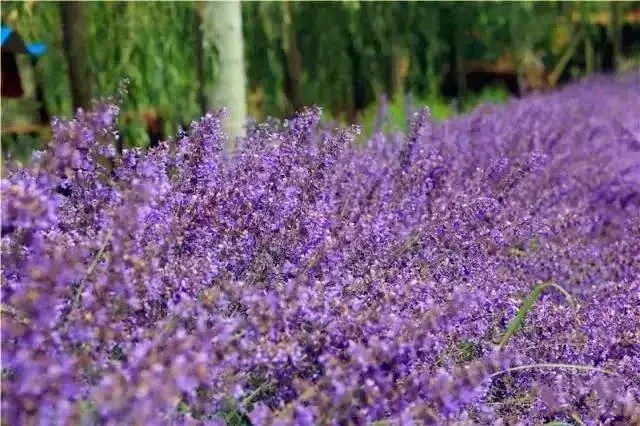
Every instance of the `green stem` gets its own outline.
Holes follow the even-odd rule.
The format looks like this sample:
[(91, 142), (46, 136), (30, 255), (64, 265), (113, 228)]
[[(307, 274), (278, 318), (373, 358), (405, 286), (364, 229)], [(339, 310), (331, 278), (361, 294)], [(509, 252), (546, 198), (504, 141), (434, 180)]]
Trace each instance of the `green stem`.
[(523, 302), (514, 319), (509, 324), (505, 332), (498, 345), (499, 350), (504, 349), (511, 338), (521, 327), (525, 320), (527, 314), (532, 309), (544, 290), (548, 287), (553, 287), (560, 291), (575, 309), (576, 305), (571, 296), (564, 288), (554, 283), (547, 282), (535, 286), (531, 292)]
[(499, 371), (492, 374), (487, 377), (491, 378), (496, 377), (500, 375), (512, 372), (525, 370), (538, 369), (569, 369), (582, 371), (589, 372), (596, 372), (603, 373), (611, 375), (617, 375), (615, 372), (608, 370), (590, 366), (586, 365), (582, 365), (558, 363), (538, 363), (540, 364), (535, 364), (518, 366)]

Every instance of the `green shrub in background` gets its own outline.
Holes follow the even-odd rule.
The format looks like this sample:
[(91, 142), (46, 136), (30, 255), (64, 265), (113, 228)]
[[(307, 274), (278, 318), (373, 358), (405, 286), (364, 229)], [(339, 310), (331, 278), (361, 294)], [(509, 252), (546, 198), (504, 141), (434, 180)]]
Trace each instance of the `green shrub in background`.
[[(574, 6), (557, 2), (471, 3), (351, 2), (328, 3), (280, 2), (246, 2), (242, 3), (249, 110), (259, 121), (268, 116), (279, 117), (293, 113), (291, 83), (296, 81), (301, 105), (322, 105), (328, 115), (344, 120), (362, 114), (365, 130), (371, 129), (376, 113), (375, 98), (387, 92), (394, 98), (389, 107), (389, 125), (404, 128), (404, 101), (400, 94), (407, 91), (416, 94), (415, 106), (428, 105), (436, 119), (444, 119), (459, 111), (467, 112), (484, 100), (503, 103), (507, 93), (501, 89), (488, 89), (479, 94), (467, 94), (465, 102), (454, 110), (438, 91), (445, 75), (455, 73), (456, 59), (494, 62), (507, 51), (516, 51), (516, 57), (531, 51), (543, 51), (545, 66), (552, 67), (563, 53), (561, 46), (556, 51), (558, 22), (566, 19)], [(94, 97), (114, 95), (123, 76), (131, 81), (123, 116), (132, 116), (152, 107), (164, 117), (165, 135), (175, 134), (180, 122), (187, 124), (200, 116), (198, 97), (199, 88), (195, 59), (198, 46), (198, 2), (87, 2), (85, 6), (87, 57)], [(58, 4), (51, 2), (3, 2), (2, 20), (17, 29), (26, 39), (46, 42), (49, 49), (38, 65), (43, 76), (46, 104), (52, 115), (70, 116), (71, 112), (67, 67), (63, 53)], [(148, 141), (139, 119), (132, 119), (121, 126), (129, 144), (144, 146)], [(213, 81), (216, 73), (213, 59), (205, 58), (205, 81)], [(588, 11), (607, 10), (611, 6), (607, 2), (588, 3)], [(578, 59), (569, 69), (583, 70)], [(205, 45), (205, 50), (211, 57), (214, 47)], [(582, 47), (574, 53), (579, 60)], [(290, 66), (297, 58), (299, 67)]]
[(510, 93), (502, 86), (486, 86), (483, 90), (476, 94), (470, 94), (462, 106), (462, 112), (469, 112), (475, 109), (479, 106), (484, 103), (503, 104), (507, 102), (511, 97)]
[[(167, 133), (175, 133), (179, 122), (189, 122), (200, 115), (197, 100), (198, 89), (195, 64), (196, 32), (196, 3), (165, 2), (149, 3), (127, 2), (87, 2), (85, 6), (87, 19), (85, 24), (89, 71), (91, 76), (92, 93), (96, 97), (111, 96), (117, 92), (118, 86), (125, 76), (130, 81), (128, 98), (124, 106), (123, 116), (150, 107), (163, 113)], [(44, 81), (45, 102), (52, 115), (70, 116), (72, 112), (66, 61), (63, 53), (58, 4), (46, 2), (7, 2), (3, 8), (3, 20), (18, 30), (25, 39), (45, 42), (48, 47), (47, 54), (43, 56), (38, 65)], [(142, 132), (134, 128), (125, 131), (133, 144), (144, 145), (145, 139), (138, 139)], [(212, 65), (205, 68), (207, 75), (212, 75)], [(140, 122), (133, 120), (133, 127), (139, 127)]]
[[(461, 112), (466, 113), (472, 111), (484, 103), (503, 104), (507, 102), (511, 97), (509, 93), (504, 87), (498, 86), (494, 86), (486, 88), (477, 94), (471, 95), (463, 102), (460, 108)], [(388, 103), (387, 113), (382, 130), (386, 132), (407, 131), (406, 113), (407, 103), (404, 97), (396, 96), (392, 101)], [(454, 116), (457, 112), (452, 105), (452, 102), (441, 97), (434, 96), (430, 98), (414, 100), (414, 107), (419, 108), (425, 106), (429, 107), (432, 119), (439, 121), (445, 120)], [(364, 134), (368, 136), (373, 134), (375, 130), (379, 104), (375, 104), (368, 107), (364, 112), (362, 118), (362, 123)]]
[[(396, 96), (387, 104), (387, 115), (383, 122), (382, 131), (387, 132), (405, 131), (407, 128), (406, 116), (407, 103), (404, 96)], [(426, 106), (431, 110), (432, 118), (437, 121), (445, 120), (455, 114), (453, 108), (448, 100), (435, 96), (430, 99), (422, 99), (414, 100), (414, 107), (418, 108)], [(362, 123), (364, 134), (368, 136), (373, 134), (376, 127), (379, 105), (375, 103), (364, 110), (362, 117)]]
[[(301, 61), (299, 80), (303, 104), (319, 104), (329, 108), (337, 115), (342, 110), (353, 108), (354, 88), (359, 85), (367, 99), (373, 100), (382, 93), (401, 93), (399, 83), (419, 97), (432, 97), (444, 69), (451, 66), (448, 28), (440, 22), (450, 18), (451, 7), (438, 4), (366, 3), (358, 2), (322, 4), (293, 3), (289, 11), (291, 23), (283, 24), (283, 8), (280, 2), (243, 3), (247, 69), (250, 92), (259, 89), (265, 93), (261, 114), (279, 116), (291, 111), (286, 94), (291, 71), (286, 67), (293, 53), (286, 42), (294, 35)], [(199, 116), (197, 97), (198, 89), (195, 56), (197, 45), (197, 2), (87, 2), (85, 6), (88, 64), (94, 96), (112, 95), (125, 75), (132, 81), (127, 109), (134, 112), (151, 106), (165, 112), (169, 128), (174, 131), (180, 121), (188, 122)], [(63, 53), (58, 4), (51, 2), (4, 2), (3, 19), (18, 30), (28, 40), (44, 41), (50, 48), (39, 64), (44, 76), (46, 103), (52, 114), (71, 115), (66, 63)], [(469, 45), (469, 55), (492, 58), (506, 47), (504, 42), (487, 44), (489, 39), (503, 39), (502, 27), (491, 20), (492, 32), (481, 36), (492, 52), (475, 49), (475, 44)], [(403, 57), (411, 59), (408, 75), (398, 75), (396, 67)], [(206, 60), (205, 79), (212, 82), (215, 73), (213, 61)], [(491, 9), (488, 13), (501, 16), (504, 11)], [(458, 5), (462, 9), (476, 6)]]

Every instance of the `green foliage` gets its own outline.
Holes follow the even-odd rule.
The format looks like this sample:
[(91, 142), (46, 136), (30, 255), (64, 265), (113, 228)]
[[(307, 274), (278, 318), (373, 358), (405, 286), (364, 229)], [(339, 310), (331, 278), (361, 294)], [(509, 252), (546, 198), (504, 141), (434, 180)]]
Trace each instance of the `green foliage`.
[[(383, 93), (393, 93), (394, 59), (399, 54), (407, 55), (412, 60), (407, 84), (417, 96), (430, 99), (432, 104), (437, 97), (437, 86), (448, 59), (447, 35), (438, 24), (443, 6), (435, 4), (368, 3), (349, 2), (322, 4), (294, 3), (291, 7), (293, 31), (296, 35), (302, 59), (301, 89), (305, 104), (314, 103), (329, 107), (336, 116), (353, 107), (355, 85), (360, 83), (365, 97), (372, 100)], [(132, 112), (151, 105), (168, 115), (168, 130), (174, 131), (179, 121), (190, 121), (198, 116), (195, 56), (196, 42), (196, 5), (192, 3), (140, 3), (94, 2), (86, 4), (86, 36), (89, 70), (92, 77), (92, 89), (95, 96), (109, 96), (116, 92), (120, 79), (125, 76), (131, 79), (130, 98), (126, 108)], [(265, 93), (263, 109), (265, 115), (281, 115), (289, 108), (284, 92), (287, 76), (285, 52), (285, 38), (281, 4), (277, 2), (243, 3), (248, 78), (253, 89), (260, 87)], [(16, 11), (15, 25), (26, 39), (44, 41), (50, 49), (41, 61), (47, 106), (53, 114), (70, 115), (69, 92), (57, 5), (53, 3), (32, 2), (20, 3), (8, 2), (5, 10)], [(204, 61), (208, 66), (206, 77), (211, 80), (215, 70), (211, 69), (211, 61)]]
[(463, 106), (463, 111), (466, 112), (473, 110), (484, 103), (503, 104), (507, 103), (511, 96), (507, 90), (502, 86), (487, 86), (479, 93), (468, 96)]
[(216, 415), (216, 417), (222, 419), (227, 426), (250, 426), (251, 424), (249, 419), (232, 399), (228, 399), (220, 411)]
[(2, 147), (3, 159), (13, 159), (23, 163), (28, 161), (33, 151), (43, 148), (43, 140), (36, 135), (28, 134), (21, 134), (16, 137), (2, 136)]
[[(87, 41), (90, 54), (89, 66), (96, 83), (94, 93), (99, 96), (109, 96), (115, 93), (122, 78), (127, 77), (131, 80), (127, 109), (138, 110), (152, 105), (162, 112), (167, 120), (167, 131), (175, 132), (180, 121), (189, 121), (199, 115), (197, 99), (198, 88), (195, 59), (196, 45), (196, 9), (192, 3), (135, 3), (96, 2), (87, 4), (87, 14), (102, 19), (89, 19), (87, 23)], [(207, 75), (213, 74), (210, 68)]]
[(150, 141), (149, 136), (145, 128), (144, 123), (138, 116), (137, 118), (122, 126), (121, 129), (123, 140), (127, 142), (127, 146), (136, 146), (141, 147), (148, 146)]
[(190, 412), (190, 408), (188, 404), (184, 401), (180, 401), (178, 404), (177, 409), (178, 413), (183, 414), (187, 414)]
[(480, 349), (477, 343), (470, 340), (462, 340), (458, 345), (457, 350), (455, 354), (456, 361), (460, 363), (467, 363), (477, 359), (480, 354)]
[(99, 414), (96, 406), (91, 401), (87, 400), (80, 400), (78, 403), (79, 412), (81, 420), (81, 424), (86, 425), (93, 425), (98, 423), (99, 419)]
[(509, 341), (515, 334), (518, 331), (523, 327), (526, 316), (533, 308), (545, 289), (549, 287), (552, 287), (558, 290), (573, 304), (573, 300), (569, 293), (565, 289), (558, 285), (550, 282), (547, 282), (536, 285), (525, 299), (517, 312), (515, 317), (509, 324), (498, 345), (502, 349), (506, 346)]
[[(382, 127), (383, 132), (390, 132), (403, 131), (407, 129), (407, 125), (406, 120), (407, 116), (406, 111), (406, 103), (403, 96), (396, 96), (388, 105), (387, 116)], [(451, 117), (455, 114), (448, 101), (440, 97), (434, 97), (431, 99), (423, 99), (415, 101), (415, 108), (427, 106), (431, 111), (431, 117), (436, 121), (441, 121)], [(365, 109), (362, 116), (362, 122), (363, 130), (365, 135), (372, 135), (375, 130), (379, 105), (373, 104)]]
[(540, 247), (540, 243), (539, 243), (538, 239), (534, 238), (532, 239), (531, 239), (529, 243), (529, 247), (531, 251), (535, 252), (539, 251)]
[[(286, 71), (282, 60), (283, 33), (280, 4), (271, 2), (245, 2), (243, 8), (245, 46), (246, 68), (249, 79), (250, 91), (261, 87), (267, 94), (262, 107), (266, 115), (277, 115), (286, 108), (287, 101), (283, 91)], [(260, 57), (256, 56), (257, 51), (261, 53)]]
[[(569, 39), (574, 29), (566, 18), (575, 7), (554, 2), (484, 3), (417, 3), (349, 1), (332, 3), (294, 2), (290, 4), (291, 24), (285, 24), (282, 2), (243, 2), (246, 65), (250, 104), (257, 93), (259, 99), (251, 111), (261, 119), (267, 116), (280, 116), (294, 112), (286, 95), (292, 80), (287, 67), (288, 37), (295, 36), (301, 60), (299, 88), (302, 104), (320, 104), (333, 116), (343, 120), (354, 119), (357, 110), (364, 105), (364, 126), (369, 130), (375, 114), (375, 100), (384, 92), (395, 98), (406, 92), (414, 93), (420, 104), (430, 106), (435, 120), (444, 119), (454, 114), (447, 102), (441, 99), (440, 88), (456, 57), (452, 48), (456, 32), (462, 32), (461, 57), (465, 60), (496, 61), (509, 52), (519, 68), (540, 52), (545, 52), (541, 59), (547, 68), (553, 67), (564, 50), (556, 47), (560, 28)], [(87, 2), (85, 6), (86, 17), (85, 32), (93, 95), (113, 96), (121, 78), (127, 76), (131, 79), (130, 95), (124, 112), (138, 112), (151, 106), (165, 116), (166, 134), (175, 133), (179, 122), (187, 123), (199, 116), (196, 62), (198, 4), (194, 2)], [(3, 19), (18, 29), (25, 39), (45, 42), (50, 47), (38, 66), (44, 78), (46, 104), (52, 114), (68, 116), (72, 113), (57, 3), (29, 2), (4, 2)], [(503, 102), (507, 100), (506, 90), (491, 88), (469, 97), (462, 107), (464, 113), (484, 101)], [(405, 128), (402, 99), (390, 105), (390, 127)], [(136, 122), (125, 132), (130, 143), (144, 145), (146, 140)], [(579, 10), (587, 13), (609, 8), (605, 2), (579, 4)], [(216, 71), (211, 60), (205, 60), (205, 79), (212, 82)], [(598, 38), (593, 25), (586, 28), (587, 37)], [(213, 46), (204, 46), (208, 56), (213, 54)], [(578, 62), (577, 74), (583, 73)]]
[[(3, 20), (17, 29), (27, 42), (34, 40), (45, 42), (48, 48), (47, 53), (39, 59), (38, 65), (45, 83), (45, 103), (50, 111), (58, 115), (68, 115), (72, 110), (67, 77), (67, 68), (62, 49), (62, 37), (57, 4), (52, 3), (32, 2), (5, 2), (3, 6)], [(3, 109), (6, 101), (3, 98)]]
[[(196, 9), (194, 3), (87, 2), (85, 6), (85, 35), (93, 96), (98, 97), (111, 96), (116, 93), (122, 77), (128, 77), (131, 82), (125, 112), (136, 111), (151, 106), (163, 112), (167, 120), (167, 131), (175, 132), (180, 121), (188, 122), (198, 116), (195, 56), (196, 23)], [(62, 38), (57, 4), (44, 2), (11, 3), (6, 3), (5, 10), (14, 12), (15, 20), (11, 23), (27, 41), (37, 40), (47, 44), (49, 51), (41, 58), (38, 66), (43, 75), (46, 105), (52, 114), (68, 116), (72, 113), (66, 63), (62, 48)], [(213, 72), (210, 66), (206, 74), (211, 76)]]
[[(504, 104), (511, 98), (510, 94), (502, 87), (487, 87), (478, 94), (469, 96), (463, 106), (463, 112), (468, 112), (485, 103)], [(404, 131), (407, 129), (406, 116), (406, 103), (404, 97), (400, 96), (396, 96), (388, 105), (388, 115), (382, 128), (386, 132)], [(452, 117), (455, 113), (450, 102), (439, 96), (435, 96), (430, 98), (418, 99), (415, 103), (415, 108), (426, 107), (430, 109), (432, 119), (436, 121), (442, 121)], [(362, 124), (365, 135), (371, 135), (375, 131), (378, 108), (378, 104), (373, 104), (365, 109), (362, 116)]]

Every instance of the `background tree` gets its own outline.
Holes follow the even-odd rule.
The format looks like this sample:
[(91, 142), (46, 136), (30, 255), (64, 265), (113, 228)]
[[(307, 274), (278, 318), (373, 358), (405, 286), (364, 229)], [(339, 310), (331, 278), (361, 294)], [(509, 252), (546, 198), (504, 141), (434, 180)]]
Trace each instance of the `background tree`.
[(611, 34), (611, 38), (613, 50), (613, 69), (616, 70), (620, 67), (621, 61), (621, 23), (622, 5), (617, 2), (611, 2), (610, 5), (611, 23), (610, 28)]
[(63, 46), (67, 63), (71, 93), (74, 110), (80, 107), (86, 108), (90, 105), (91, 99), (91, 87), (86, 65), (85, 36), (84, 25), (85, 21), (84, 6), (83, 2), (60, 2), (60, 17), (62, 26)]
[[(365, 129), (372, 127), (377, 101), (385, 93), (389, 101), (389, 123), (405, 122), (404, 95), (411, 92), (416, 105), (428, 105), (439, 120), (453, 115), (452, 99), (467, 91), (459, 105), (461, 113), (484, 101), (502, 102), (518, 92), (517, 73), (532, 90), (547, 90), (554, 81), (559, 85), (597, 71), (613, 72), (614, 44), (622, 72), (640, 63), (639, 22), (626, 12), (638, 10), (632, 3), (619, 3), (618, 24), (611, 27), (612, 3), (600, 2), (439, 3), (429, 2), (243, 2), (235, 18), (244, 43), (223, 42), (224, 34), (218, 38), (215, 27), (227, 28), (225, 15), (234, 4), (193, 2), (98, 2), (70, 3), (5, 1), (1, 18), (28, 39), (45, 42), (50, 49), (39, 61), (45, 104), (52, 115), (68, 116), (75, 105), (86, 104), (76, 92), (89, 92), (94, 97), (114, 95), (123, 76), (131, 82), (120, 125), (126, 145), (149, 146), (151, 141), (147, 117), (161, 117), (164, 137), (173, 136), (180, 125), (200, 117), (204, 109), (226, 104), (242, 130), (245, 101), (247, 113), (261, 121), (269, 116), (285, 117), (303, 105), (317, 104), (323, 107), (324, 118), (363, 124)], [(228, 73), (221, 68), (228, 47), (235, 50), (238, 58), (244, 48), (243, 73), (227, 67)], [(249, 90), (249, 96), (239, 95), (240, 101), (234, 108), (228, 100), (212, 101), (233, 87)], [(69, 65), (78, 71), (85, 67), (86, 85), (71, 82)], [(67, 55), (77, 43), (84, 54)], [(8, 101), (3, 100), (3, 117), (9, 117)], [(62, 13), (64, 9), (81, 9), (80, 13)], [(207, 18), (205, 8), (215, 11)]]
[(285, 54), (286, 70), (285, 91), (292, 109), (296, 112), (303, 108), (303, 101), (301, 91), (301, 55), (298, 46), (297, 38), (298, 34), (293, 20), (295, 3), (289, 1), (281, 2), (283, 17), (283, 47)]
[(213, 84), (209, 87), (209, 104), (213, 107), (226, 107), (228, 111), (227, 129), (231, 139), (242, 135), (247, 114), (246, 99), (246, 80), (244, 58), (243, 25), (240, 1), (229, 1), (225, 2), (207, 2), (204, 7), (204, 34), (205, 48), (212, 51), (217, 71)]
[(200, 2), (199, 1), (195, 15), (196, 32), (195, 30), (196, 37), (195, 56), (198, 87), (198, 93), (197, 97), (200, 110), (200, 114), (205, 114), (207, 110), (206, 85), (205, 51), (204, 48), (204, 21), (203, 17), (204, 13), (204, 3)]

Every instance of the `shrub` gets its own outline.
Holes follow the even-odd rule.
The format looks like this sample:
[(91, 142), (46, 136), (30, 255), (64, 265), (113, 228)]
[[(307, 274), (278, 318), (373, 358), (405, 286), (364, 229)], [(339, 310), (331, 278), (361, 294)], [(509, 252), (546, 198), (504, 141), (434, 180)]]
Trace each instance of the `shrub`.
[(405, 136), (377, 134), (363, 146), (355, 142), (358, 128), (332, 129), (319, 123), (319, 109), (308, 109), (289, 122), (253, 123), (233, 154), (223, 150), (222, 113), (206, 116), (187, 131), (149, 151), (125, 150), (121, 157), (115, 153), (117, 107), (106, 102), (70, 121), (53, 123), (53, 140), (31, 167), (12, 170), (2, 184), (2, 419), (9, 424), (170, 424), (215, 422), (273, 424), (450, 423), (542, 422), (633, 423), (639, 420), (640, 240), (638, 216), (640, 203), (639, 149), (640, 81), (600, 78), (552, 94), (511, 102), (508, 107), (490, 106), (442, 123), (430, 122), (427, 109), (416, 113)]

